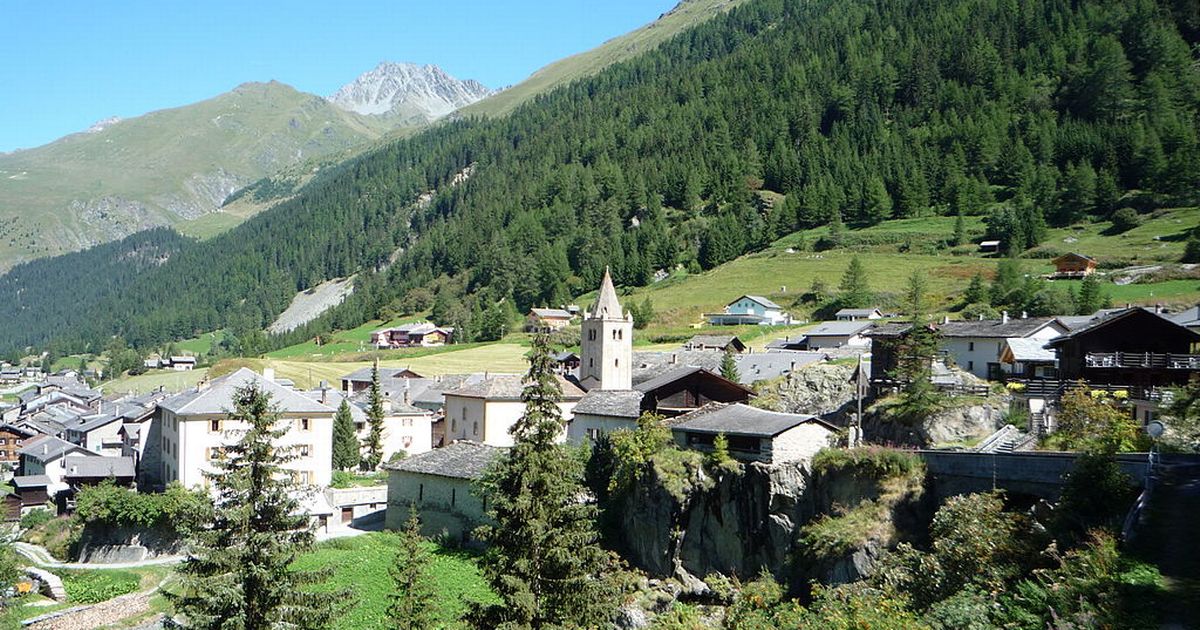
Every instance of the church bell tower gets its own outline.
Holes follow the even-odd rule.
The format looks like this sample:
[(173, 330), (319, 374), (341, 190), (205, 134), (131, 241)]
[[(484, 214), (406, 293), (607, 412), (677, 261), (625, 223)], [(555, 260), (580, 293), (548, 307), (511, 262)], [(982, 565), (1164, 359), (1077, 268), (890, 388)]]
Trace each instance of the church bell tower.
[(624, 311), (619, 303), (609, 270), (606, 268), (597, 300), (585, 314), (582, 323), (580, 382), (586, 389), (617, 390), (632, 390), (632, 342), (633, 320), (632, 315)]

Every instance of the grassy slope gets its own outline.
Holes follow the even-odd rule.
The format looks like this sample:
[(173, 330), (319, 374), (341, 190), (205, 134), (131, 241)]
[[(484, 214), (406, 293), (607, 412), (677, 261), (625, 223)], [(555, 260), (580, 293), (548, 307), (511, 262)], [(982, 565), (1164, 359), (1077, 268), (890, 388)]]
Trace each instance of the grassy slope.
[[(192, 105), (155, 112), (114, 124), (100, 132), (76, 134), (37, 148), (0, 156), (0, 266), (7, 266), (19, 259), (58, 253), (158, 224), (182, 224), (186, 219), (163, 208), (169, 198), (193, 203), (197, 198), (185, 181), (223, 171), (245, 184), (302, 160), (339, 151), (379, 136), (385, 130), (375, 121), (339, 110), (320, 98), (276, 82), (245, 84), (228, 93)], [(103, 217), (84, 218), (82, 210), (69, 208), (73, 200), (91, 200), (111, 196), (145, 203), (146, 211), (108, 210)], [(230, 214), (207, 220), (195, 233), (201, 235), (230, 226), (240, 217)]]
[(683, 0), (678, 6), (651, 23), (627, 34), (612, 39), (594, 49), (565, 58), (540, 69), (524, 81), (483, 100), (459, 110), (462, 115), (500, 116), (511, 112), (514, 108), (538, 95), (571, 82), (594, 74), (613, 64), (633, 57), (651, 49), (683, 31), (743, 2), (745, 0)]
[[(332, 572), (326, 588), (349, 588), (355, 595), (354, 606), (337, 620), (334, 629), (382, 628), (387, 625), (388, 598), (393, 588), (388, 571), (395, 554), (395, 536), (387, 533), (375, 533), (351, 538), (339, 539), (319, 544), (314, 552), (305, 555), (297, 561), (296, 566), (303, 569), (327, 569)], [(449, 550), (430, 544), (433, 562), (430, 571), (435, 587), (439, 616), (446, 627), (460, 628), (456, 620), (466, 611), (469, 601), (492, 602), (497, 601), (480, 575), (473, 556), (468, 553)]]

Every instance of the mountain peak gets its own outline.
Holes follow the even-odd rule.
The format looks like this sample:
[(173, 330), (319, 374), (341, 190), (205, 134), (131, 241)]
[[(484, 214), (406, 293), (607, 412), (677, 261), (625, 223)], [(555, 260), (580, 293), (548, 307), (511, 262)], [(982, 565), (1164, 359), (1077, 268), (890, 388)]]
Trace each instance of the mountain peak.
[(423, 117), (430, 120), (444, 116), (459, 108), (488, 96), (492, 91), (475, 80), (458, 80), (433, 64), (420, 65), (412, 63), (383, 61), (373, 69), (361, 75), (327, 99), (341, 109), (365, 115), (398, 115), (408, 117)]

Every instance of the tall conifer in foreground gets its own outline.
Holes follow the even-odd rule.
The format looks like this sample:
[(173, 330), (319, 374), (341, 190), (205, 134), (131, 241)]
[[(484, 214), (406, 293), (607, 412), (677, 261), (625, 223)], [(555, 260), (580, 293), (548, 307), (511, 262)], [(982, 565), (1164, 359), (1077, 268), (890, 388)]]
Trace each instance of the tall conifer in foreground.
[(378, 361), (373, 365), (372, 382), (369, 392), (369, 402), (367, 412), (367, 417), (369, 432), (363, 446), (366, 452), (362, 455), (362, 467), (368, 471), (374, 471), (383, 460), (383, 425), (384, 413)]
[(345, 470), (357, 467), (361, 460), (360, 447), (348, 401), (344, 397), (334, 418), (332, 442), (332, 462), (334, 470)]
[(599, 535), (595, 527), (596, 507), (584, 501), (583, 464), (557, 442), (563, 427), (558, 403), (562, 391), (555, 377), (548, 338), (541, 334), (535, 338), (522, 398), (526, 411), (510, 430), (515, 444), (489, 468), (480, 482), (494, 525), (481, 527), (478, 533), (489, 546), (481, 562), (482, 572), (503, 603), (481, 611), (473, 621), (481, 628), (508, 627), (539, 628), (557, 626), (590, 628), (604, 626), (617, 608), (612, 587), (603, 575), (610, 569), (606, 552), (599, 545)]
[(892, 377), (902, 383), (899, 402), (895, 408), (900, 419), (911, 425), (924, 420), (926, 416), (938, 410), (943, 399), (932, 383), (932, 362), (939, 350), (940, 336), (930, 319), (926, 297), (926, 281), (922, 271), (914, 270), (909, 278), (905, 296), (905, 309), (912, 325), (899, 341), (897, 363)]
[(437, 597), (430, 572), (431, 558), (424, 545), (425, 541), (420, 532), (420, 521), (415, 506), (410, 506), (410, 515), (404, 529), (397, 534), (399, 543), (396, 558), (389, 572), (395, 590), (390, 597), (388, 612), (393, 630), (422, 630), (435, 627), (438, 621), (435, 602)]
[(321, 580), (323, 573), (299, 571), (289, 568), (298, 555), (311, 548), (315, 535), (293, 491), (297, 489), (283, 465), (294, 457), (288, 450), (272, 445), (289, 430), (276, 427), (279, 415), (270, 402), (270, 395), (251, 383), (234, 391), (234, 410), (227, 415), (230, 421), (247, 427), (237, 442), (227, 447), (215, 462), (216, 471), (204, 473), (216, 492), (213, 521), (193, 532), (189, 538), (190, 554), (178, 570), (181, 580), (180, 588), (169, 596), (189, 628), (231, 630), (262, 630), (278, 628), (312, 629), (327, 628), (349, 596), (346, 592), (313, 593), (305, 589)]

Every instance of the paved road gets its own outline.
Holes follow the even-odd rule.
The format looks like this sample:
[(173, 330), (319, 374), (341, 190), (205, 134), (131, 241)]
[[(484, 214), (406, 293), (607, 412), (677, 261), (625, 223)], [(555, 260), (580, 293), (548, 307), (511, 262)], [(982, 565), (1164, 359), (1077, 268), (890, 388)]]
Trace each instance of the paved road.
[(77, 569), (121, 569), (174, 564), (183, 560), (183, 556), (163, 556), (135, 562), (103, 564), (95, 563), (69, 563), (59, 561), (52, 557), (46, 549), (40, 546), (23, 542), (15, 542), (11, 544), (15, 551), (29, 559), (39, 566), (50, 568)]

